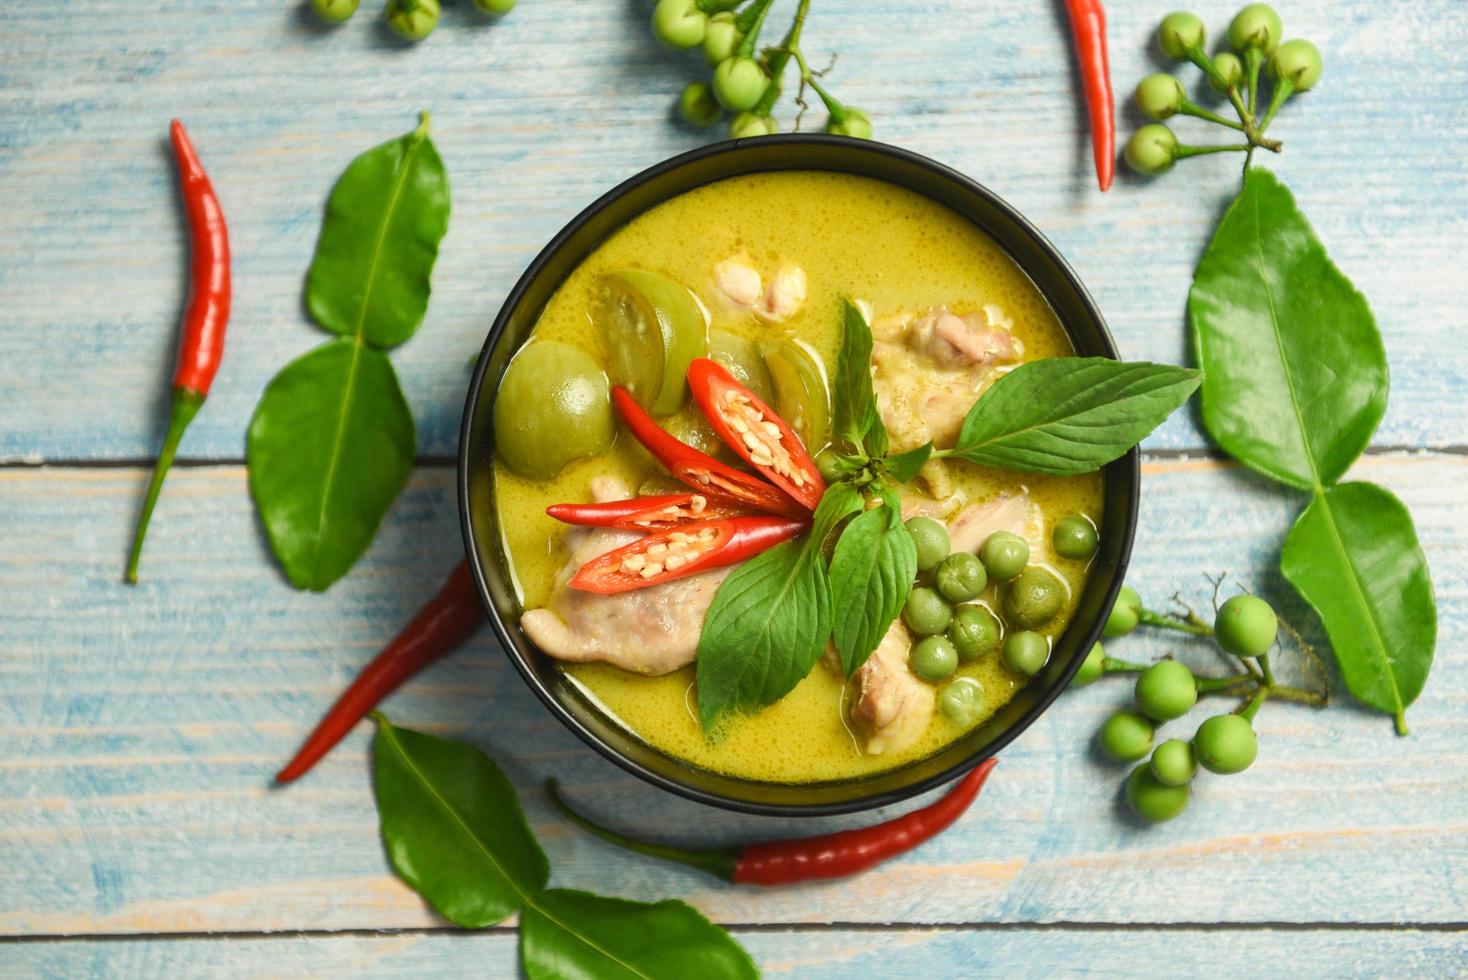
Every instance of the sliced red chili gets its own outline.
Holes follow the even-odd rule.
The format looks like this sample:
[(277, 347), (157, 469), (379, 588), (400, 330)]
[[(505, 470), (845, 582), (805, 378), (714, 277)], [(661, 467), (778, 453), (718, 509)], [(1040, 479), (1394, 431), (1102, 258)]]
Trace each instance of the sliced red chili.
[(678, 440), (663, 430), (626, 389), (619, 386), (612, 388), (613, 403), (622, 419), (634, 436), (675, 478), (707, 496), (731, 504), (765, 512), (800, 517), (807, 517), (813, 507), (803, 504), (779, 488), (748, 474), (739, 471)]
[(809, 527), (809, 521), (771, 516), (747, 516), (685, 524), (678, 528), (653, 533), (629, 544), (601, 555), (583, 564), (569, 582), (571, 588), (602, 594), (614, 594), (659, 584), (745, 560), (801, 533)]
[(706, 357), (693, 360), (688, 371), (688, 383), (694, 399), (720, 438), (770, 481), (809, 509), (814, 510), (825, 490), (825, 484), (808, 452), (789, 424), (749, 389), (738, 382), (723, 366)]
[(584, 504), (557, 504), (547, 508), (546, 513), (553, 518), (567, 524), (598, 527), (614, 527), (642, 530), (662, 530), (697, 521), (704, 521), (749, 514), (748, 509), (721, 502), (712, 502), (702, 493), (687, 493), (644, 497)]

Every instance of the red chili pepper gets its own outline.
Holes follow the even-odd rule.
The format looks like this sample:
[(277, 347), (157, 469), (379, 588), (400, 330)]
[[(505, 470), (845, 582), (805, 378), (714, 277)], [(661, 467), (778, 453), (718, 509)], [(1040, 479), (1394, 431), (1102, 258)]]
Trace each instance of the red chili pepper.
[(278, 783), (289, 783), (307, 772), (381, 701), (405, 681), (452, 650), (487, 620), (467, 562), (458, 563), (440, 590), (392, 641), (369, 663), (333, 705), (289, 763), (275, 777)]
[(872, 826), (808, 838), (781, 840), (727, 848), (685, 849), (641, 841), (604, 828), (571, 809), (560, 796), (554, 779), (547, 783), (547, 794), (561, 813), (584, 830), (612, 844), (639, 854), (688, 865), (735, 884), (774, 886), (816, 880), (844, 878), (869, 869), (886, 860), (910, 850), (938, 835), (960, 817), (976, 798), (997, 761), (992, 758), (981, 763), (959, 780), (947, 794), (924, 808)]
[[(691, 362), (687, 378), (694, 399), (720, 438), (767, 479), (810, 510), (814, 510), (825, 490), (825, 484), (817, 468), (793, 429), (751, 390), (741, 384), (722, 366), (709, 358), (696, 358)], [(778, 431), (772, 432), (766, 426), (772, 426)]]
[(746, 515), (750, 513), (747, 509), (719, 503), (710, 503), (703, 494), (686, 493), (582, 504), (567, 503), (552, 505), (545, 510), (548, 516), (564, 523), (581, 526), (612, 527), (641, 530), (664, 530), (692, 522)]
[(188, 220), (191, 250), (190, 289), (181, 323), (181, 342), (173, 380), (170, 416), (165, 438), (144, 501), (126, 571), (126, 581), (136, 583), (142, 548), (151, 516), (183, 434), (203, 404), (220, 363), (231, 302), (230, 256), (227, 229), (220, 203), (180, 120), (171, 122), (170, 139), (178, 162), (182, 195)]
[(779, 489), (757, 478), (741, 472), (676, 439), (661, 428), (626, 389), (619, 386), (612, 388), (613, 404), (635, 438), (680, 481), (691, 486), (700, 493), (737, 506), (797, 517), (807, 517), (811, 511)]
[(1065, 0), (1072, 28), (1074, 43), (1088, 109), (1098, 183), (1103, 192), (1109, 189), (1113, 179), (1115, 159), (1114, 104), (1108, 62), (1105, 17), (1101, 0)]
[(739, 563), (809, 529), (809, 520), (774, 516), (745, 516), (685, 524), (673, 529), (656, 532), (594, 558), (582, 565), (568, 583), (571, 588), (602, 594), (614, 594), (660, 584), (713, 568)]

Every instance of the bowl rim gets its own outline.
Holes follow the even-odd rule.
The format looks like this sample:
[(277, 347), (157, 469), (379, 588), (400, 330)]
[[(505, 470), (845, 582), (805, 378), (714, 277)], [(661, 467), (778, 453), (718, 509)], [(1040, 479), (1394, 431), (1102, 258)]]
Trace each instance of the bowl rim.
[[(949, 166), (913, 151), (881, 142), (827, 134), (790, 133), (709, 143), (664, 159), (619, 182), (582, 209), (556, 233), (536, 255), (509, 291), (488, 331), (472, 375), (461, 422), (457, 461), (456, 486), (464, 548), (480, 599), (502, 649), (528, 687), (559, 721), (605, 758), (654, 786), (694, 801), (732, 811), (769, 816), (826, 816), (856, 812), (898, 803), (948, 783), (977, 764), (998, 754), (1036, 721), (1068, 687), (1084, 658), (1074, 656), (1050, 689), (1040, 692), (1035, 701), (1016, 721), (963, 760), (908, 784), (849, 799), (803, 804), (772, 803), (732, 797), (678, 781), (629, 758), (566, 710), (521, 656), (494, 603), (473, 530), (470, 491), (471, 427), (481, 399), (487, 396), (485, 380), (492, 352), (527, 291), (566, 243), (601, 212), (632, 190), (688, 165), (755, 145), (813, 145), (872, 153), (924, 169), (984, 199), (1046, 254), (1095, 324), (1102, 347), (1111, 358), (1118, 358), (1116, 345), (1098, 305), (1065, 257), (1029, 219), (987, 186)], [(1138, 519), (1140, 491), (1140, 451), (1135, 447), (1105, 467), (1128, 467), (1131, 491), (1124, 502), (1124, 534), (1102, 608), (1113, 606), (1129, 565)], [(1100, 637), (1105, 620), (1095, 622), (1080, 649), (1089, 649)], [(734, 173), (694, 186), (702, 186), (745, 173)], [(802, 169), (774, 167), (762, 172)], [(1071, 328), (1062, 320), (1062, 327), (1069, 336)], [(842, 173), (841, 167), (822, 168)]]

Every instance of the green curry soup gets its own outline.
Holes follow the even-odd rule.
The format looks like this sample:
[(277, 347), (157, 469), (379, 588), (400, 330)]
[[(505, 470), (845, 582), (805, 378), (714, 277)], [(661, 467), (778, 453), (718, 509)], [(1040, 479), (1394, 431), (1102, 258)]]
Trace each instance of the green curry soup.
[[(569, 276), (547, 304), (528, 342), (573, 344), (603, 368), (620, 356), (624, 372), (629, 351), (608, 349), (608, 279), (629, 270), (650, 270), (687, 287), (719, 341), (779, 357), (777, 344), (795, 339), (830, 373), (836, 363), (842, 297), (866, 304), (881, 355), (876, 367), (878, 396), (897, 450), (934, 436), (942, 446), (948, 422), (938, 420), (955, 385), (967, 385), (958, 417), (996, 373), (1017, 362), (1073, 354), (1059, 322), (1028, 278), (993, 240), (957, 214), (920, 195), (872, 179), (818, 172), (786, 172), (733, 178), (691, 191), (642, 215), (610, 237)], [(981, 685), (983, 709), (960, 728), (922, 691), (945, 686), (893, 677), (923, 710), (901, 737), (880, 737), (858, 723), (856, 701), (871, 694), (822, 662), (785, 698), (760, 712), (734, 718), (710, 740), (698, 724), (692, 663), (655, 677), (599, 661), (562, 664), (569, 677), (619, 723), (652, 746), (696, 765), (739, 777), (784, 782), (829, 781), (886, 769), (932, 754), (1001, 707), (1026, 680), (1005, 668), (997, 648), (956, 671)], [(526, 479), (497, 457), (494, 470), (497, 522), (516, 588), (527, 611), (565, 600), (564, 572), (580, 532), (545, 516), (548, 504), (592, 500), (594, 482), (615, 481), (626, 493), (675, 491), (664, 470), (620, 427), (610, 448), (569, 462), (548, 480)], [(1040, 631), (1054, 639), (1068, 626), (1086, 571), (1087, 560), (1062, 558), (1051, 547), (1051, 528), (1063, 518), (1077, 513), (1099, 523), (1102, 507), (1101, 475), (1050, 478), (986, 469), (952, 460), (902, 489), (904, 510), (930, 513), (948, 522), (957, 544), (966, 517), (1015, 523), (1031, 547), (1030, 563), (1053, 572), (1068, 594), (1059, 614)], [(934, 319), (934, 309), (990, 323), (973, 335), (1014, 341), (1008, 355), (983, 354), (983, 367), (952, 364), (963, 356), (918, 332), (948, 329), (955, 320)], [(716, 446), (692, 406), (659, 420), (686, 441)], [(530, 445), (551, 454), (604, 423), (607, 414), (597, 414), (560, 438), (532, 433)], [(933, 363), (948, 387), (933, 387), (923, 372), (930, 347), (949, 360)], [(977, 600), (1002, 616), (1002, 586), (991, 582)], [(568, 397), (578, 405), (592, 405), (601, 390), (590, 381)], [(781, 414), (821, 413), (820, 405), (789, 406), (770, 401)], [(820, 429), (821, 419), (788, 419), (801, 435)], [(752, 388), (772, 385), (758, 362)], [(634, 652), (643, 638), (628, 634), (624, 644)], [(779, 388), (780, 365), (772, 361), (773, 388)], [(803, 272), (804, 282), (794, 284), (788, 270)], [(636, 392), (645, 406), (659, 395)], [(931, 422), (931, 431), (906, 432)]]

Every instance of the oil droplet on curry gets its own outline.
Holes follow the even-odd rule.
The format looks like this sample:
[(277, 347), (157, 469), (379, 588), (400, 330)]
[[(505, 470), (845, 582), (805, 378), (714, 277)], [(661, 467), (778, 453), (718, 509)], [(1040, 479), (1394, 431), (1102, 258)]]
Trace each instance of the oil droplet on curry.
[[(728, 568), (614, 596), (592, 595), (564, 586), (578, 563), (637, 537), (631, 532), (567, 527), (544, 514), (548, 505), (682, 490), (621, 426), (609, 426), (604, 370), (626, 386), (679, 438), (713, 453), (720, 444), (679, 385), (690, 357), (713, 356), (787, 419), (813, 455), (824, 445), (830, 410), (826, 382), (836, 363), (843, 297), (860, 303), (872, 322), (874, 387), (895, 452), (927, 442), (950, 446), (967, 408), (996, 377), (1020, 362), (1074, 353), (1060, 325), (1036, 287), (996, 242), (952, 210), (912, 192), (872, 179), (818, 172), (785, 172), (732, 178), (697, 189), (648, 211), (615, 233), (572, 273), (548, 302), (528, 342), (506, 372), (510, 382), (525, 351), (543, 345), (525, 394), (496, 407), (495, 503), (499, 532), (523, 608), (522, 629), (595, 702), (640, 740), (695, 766), (749, 779), (791, 783), (839, 780), (899, 766), (934, 753), (1000, 709), (1026, 681), (1006, 667), (996, 646), (935, 683), (919, 678), (907, 661), (916, 638), (898, 621), (861, 672), (847, 682), (833, 663), (821, 662), (789, 695), (763, 710), (731, 719), (712, 740), (697, 721), (693, 661), (703, 616)], [(1005, 529), (1027, 540), (1031, 564), (1054, 574), (1067, 594), (1059, 613), (1039, 631), (1054, 640), (1071, 619), (1088, 563), (1058, 556), (1049, 543), (1054, 522), (1077, 513), (1099, 524), (1103, 505), (1100, 475), (1048, 479), (948, 461), (931, 464), (901, 492), (905, 516), (928, 515), (946, 524), (954, 551), (978, 552), (988, 534)], [(979, 685), (963, 713), (947, 710), (944, 691), (953, 683)], [(991, 581), (975, 601), (1004, 621), (1003, 585)]]

